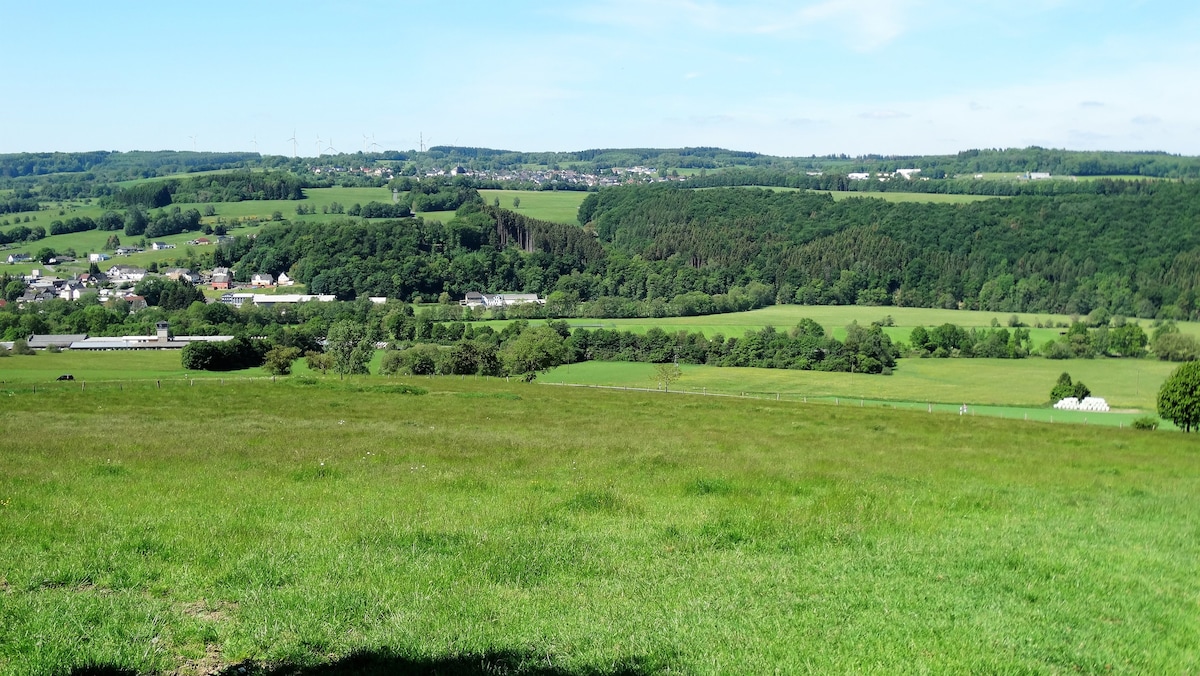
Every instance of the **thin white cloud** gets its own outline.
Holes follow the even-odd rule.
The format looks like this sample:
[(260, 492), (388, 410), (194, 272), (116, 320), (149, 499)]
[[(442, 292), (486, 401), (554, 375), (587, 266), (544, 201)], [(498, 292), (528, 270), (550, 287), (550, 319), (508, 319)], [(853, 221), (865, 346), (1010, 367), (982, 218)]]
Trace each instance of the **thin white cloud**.
[(832, 31), (841, 35), (851, 48), (860, 51), (873, 51), (888, 45), (904, 33), (909, 26), (908, 15), (918, 0), (829, 0), (811, 1), (800, 4), (775, 0), (760, 0), (756, 2), (735, 2), (711, 0), (608, 0), (603, 2), (567, 11), (575, 18), (586, 22), (611, 25), (645, 31), (653, 31), (683, 25), (708, 33), (734, 35), (767, 35), (786, 39), (824, 37)]
[(910, 117), (908, 113), (892, 110), (876, 110), (860, 113), (859, 117), (866, 119), (879, 120), (885, 120), (900, 119)]
[(1156, 125), (1162, 122), (1161, 118), (1154, 115), (1145, 114), (1136, 116), (1131, 120), (1134, 124), (1145, 125)]

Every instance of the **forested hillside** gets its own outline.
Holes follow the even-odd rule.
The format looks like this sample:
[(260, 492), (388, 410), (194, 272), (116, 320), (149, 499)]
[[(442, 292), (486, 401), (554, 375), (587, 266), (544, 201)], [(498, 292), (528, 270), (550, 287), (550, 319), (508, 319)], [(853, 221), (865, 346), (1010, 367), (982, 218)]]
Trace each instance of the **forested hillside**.
[(588, 196), (580, 210), (580, 219), (596, 231), (612, 252), (657, 262), (685, 264), (714, 284), (760, 282), (777, 288), (781, 299), (804, 303), (873, 304), (979, 308), (984, 310), (1085, 313), (1097, 308), (1129, 316), (1187, 318), (1196, 316), (1200, 263), (1200, 185), (1165, 183), (1115, 195), (1068, 195), (991, 200), (961, 205), (894, 203), (870, 199), (835, 201), (827, 195), (747, 189), (688, 190), (659, 187), (617, 188)]

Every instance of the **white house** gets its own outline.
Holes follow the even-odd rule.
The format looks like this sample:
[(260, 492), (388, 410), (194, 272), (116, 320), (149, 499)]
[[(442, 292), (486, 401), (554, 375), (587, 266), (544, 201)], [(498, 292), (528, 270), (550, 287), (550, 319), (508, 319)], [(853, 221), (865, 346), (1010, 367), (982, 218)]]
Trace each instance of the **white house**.
[(152, 250), (160, 250), (175, 249), (177, 245), (164, 242), (154, 242), (150, 245)]
[(10, 264), (14, 264), (19, 263), (28, 262), (32, 259), (30, 254), (25, 253), (9, 254), (6, 261)]
[(262, 287), (274, 285), (275, 281), (274, 277), (268, 273), (255, 273), (251, 279), (251, 285), (255, 287)]
[(175, 281), (185, 280), (193, 284), (199, 283), (200, 278), (198, 274), (186, 268), (172, 268), (161, 272), (164, 276)]
[(282, 272), (279, 276), (276, 281), (278, 286), (291, 286), (295, 284), (294, 280), (289, 277), (286, 272)]
[(147, 274), (147, 269), (123, 265), (117, 265), (110, 268), (107, 273), (110, 281), (117, 282), (140, 282)]
[(112, 259), (110, 255), (106, 253), (101, 252), (99, 253), (90, 253), (88, 257), (89, 262), (96, 263)]

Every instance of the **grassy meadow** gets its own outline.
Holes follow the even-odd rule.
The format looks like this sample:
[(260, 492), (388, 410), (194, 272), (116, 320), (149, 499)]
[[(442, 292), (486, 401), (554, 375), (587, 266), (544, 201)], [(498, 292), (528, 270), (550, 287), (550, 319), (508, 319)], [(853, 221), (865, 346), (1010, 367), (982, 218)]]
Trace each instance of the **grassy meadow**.
[[(1145, 360), (1091, 360), (1055, 361), (1040, 359), (1012, 360), (984, 359), (902, 359), (892, 376), (753, 368), (730, 368), (700, 365), (680, 365), (684, 376), (670, 387), (673, 391), (849, 406), (905, 408), (924, 412), (957, 413), (960, 406), (967, 403), (970, 414), (1024, 420), (1128, 427), (1133, 420), (1147, 415), (1157, 418), (1155, 400), (1159, 387), (1178, 364)], [(587, 362), (558, 367), (539, 378), (543, 383), (642, 389), (659, 387), (652, 364), (621, 362)], [(1049, 408), (1049, 392), (1062, 371), (1087, 384), (1095, 396), (1105, 397), (1114, 411), (1107, 413), (1060, 411)], [(1170, 423), (1163, 421), (1163, 429), (1174, 429)]]
[[(979, 311), (905, 307), (805, 305), (776, 305), (744, 312), (684, 317), (617, 319), (566, 319), (572, 326), (626, 330), (641, 334), (655, 326), (669, 332), (678, 331), (701, 332), (710, 337), (719, 333), (726, 337), (737, 336), (769, 326), (784, 330), (794, 326), (803, 318), (812, 318), (835, 337), (844, 338), (846, 326), (854, 321), (864, 325), (891, 317), (891, 325), (883, 328), (890, 337), (907, 342), (913, 328), (917, 326), (934, 327), (948, 322), (967, 328), (991, 327), (993, 320), (1002, 327), (1007, 327), (1010, 318), (1015, 315), (1019, 322), (1029, 327), (1069, 324), (1077, 319), (1067, 315)], [(1057, 338), (1064, 328), (1030, 328), (1031, 338), (1038, 347), (1048, 340)], [(1200, 337), (1200, 322), (1179, 322), (1179, 331)], [(498, 330), (512, 320), (493, 320), (488, 323)], [(1133, 319), (1149, 334), (1151, 321)]]
[[(529, 191), (507, 190), (479, 190), (480, 194), (488, 205), (499, 199), (502, 208), (514, 211), (531, 218), (574, 225), (578, 224), (578, 208), (588, 193), (581, 191)], [(520, 198), (520, 207), (513, 209), (513, 198)]]
[(7, 673), (208, 673), (236, 665), (248, 673), (521, 673), (554, 674), (965, 672), (1191, 672), (1200, 669), (1200, 582), (1195, 563), (1200, 553), (1200, 437), (756, 400), (564, 388), (468, 379), (291, 379), (284, 380), (12, 393), (0, 424), (0, 671)]

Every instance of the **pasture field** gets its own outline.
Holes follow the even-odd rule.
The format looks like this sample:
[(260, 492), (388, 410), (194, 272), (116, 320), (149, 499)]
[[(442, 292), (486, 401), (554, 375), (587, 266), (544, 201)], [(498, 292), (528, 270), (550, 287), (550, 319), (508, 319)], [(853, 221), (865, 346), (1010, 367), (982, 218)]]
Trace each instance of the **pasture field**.
[(0, 670), (8, 674), (210, 672), (236, 665), (248, 673), (512, 673), (561, 674), (919, 672), (1191, 672), (1200, 668), (1197, 558), (1200, 554), (1200, 437), (743, 399), (603, 391), (453, 379), (295, 379), (100, 390), (61, 389), (9, 395), (0, 425)]
[[(1033, 420), (1128, 426), (1133, 419), (1146, 415), (1157, 418), (1154, 402), (1162, 383), (1178, 364), (1146, 360), (1084, 360), (910, 359), (901, 359), (892, 376), (753, 368), (736, 368), (680, 364), (684, 376), (670, 388), (677, 391), (799, 401), (910, 408), (926, 412), (932, 403), (934, 411), (955, 412), (965, 403), (974, 414)], [(538, 378), (543, 383), (657, 389), (653, 364), (621, 362), (586, 362), (557, 368)], [(1063, 371), (1086, 383), (1096, 396), (1104, 397), (1115, 411), (1107, 414), (1056, 411), (1048, 406), (1049, 391)]]
[[(669, 332), (683, 330), (704, 333), (707, 337), (719, 333), (727, 337), (743, 335), (746, 331), (757, 331), (768, 325), (784, 331), (794, 326), (803, 318), (811, 318), (836, 337), (844, 337), (845, 327), (853, 321), (866, 325), (892, 317), (892, 325), (883, 328), (892, 338), (907, 341), (912, 329), (917, 326), (934, 327), (948, 322), (966, 328), (991, 327), (993, 320), (1006, 329), (1010, 317), (1016, 315), (1025, 326), (1069, 324), (1076, 319), (1066, 315), (916, 308), (908, 307), (806, 305), (775, 305), (745, 312), (683, 317), (618, 319), (565, 319), (572, 326), (626, 330), (641, 334), (655, 326)], [(1062, 328), (1029, 329), (1036, 346), (1058, 336)], [(1200, 337), (1200, 322), (1179, 322), (1179, 331)], [(1148, 335), (1152, 332), (1150, 320), (1130, 319), (1141, 325)], [(498, 330), (512, 320), (488, 320), (489, 324)]]
[[(578, 224), (577, 218), (579, 206), (589, 193), (582, 191), (528, 191), (506, 190), (479, 190), (486, 204), (493, 204), (495, 199), (499, 199), (502, 208), (514, 211), (531, 218), (574, 225)], [(520, 198), (520, 208), (513, 209), (513, 200), (516, 196)]]
[[(1020, 360), (974, 359), (906, 359), (900, 360), (893, 376), (773, 369), (680, 365), (686, 376), (671, 389), (718, 394), (775, 397), (793, 401), (847, 399), (899, 405), (909, 403), (923, 409), (930, 403), (956, 410), (959, 405), (1021, 409), (1019, 418), (1028, 413), (1040, 420), (1073, 421), (1076, 417), (1046, 408), (1050, 389), (1063, 370), (1085, 383), (1115, 409), (1128, 413), (1086, 417), (1092, 423), (1127, 424), (1132, 417), (1154, 413), (1157, 390), (1178, 364), (1149, 360), (1104, 359), (1055, 361), (1036, 358)], [(94, 387), (153, 380), (188, 382), (195, 379), (269, 378), (262, 368), (222, 373), (182, 370), (179, 351), (73, 352), (68, 350), (57, 354), (39, 352), (33, 356), (16, 356), (0, 359), (0, 386), (18, 389), (49, 386), (59, 374), (73, 374), (77, 383), (58, 387)], [(655, 388), (652, 364), (619, 362), (588, 362), (561, 366), (541, 376), (540, 382), (637, 388)], [(294, 363), (295, 375), (309, 375), (303, 359)], [(379, 350), (373, 360), (371, 370), (376, 374), (383, 354)], [(1014, 418), (1007, 410), (999, 413)]]

